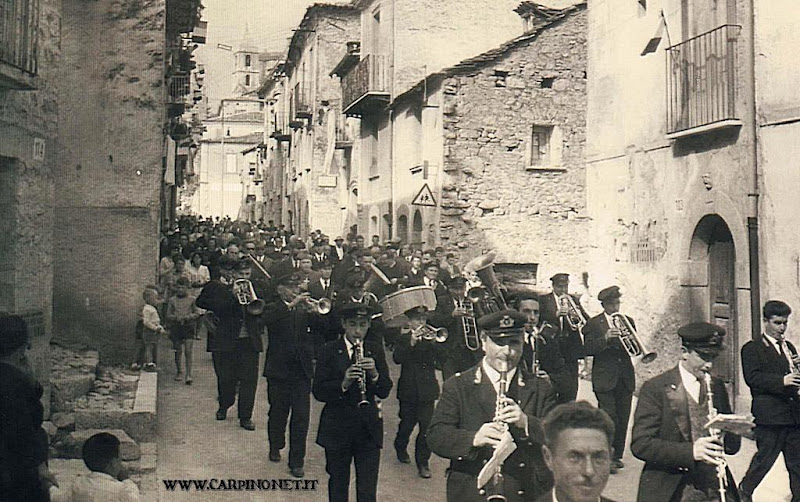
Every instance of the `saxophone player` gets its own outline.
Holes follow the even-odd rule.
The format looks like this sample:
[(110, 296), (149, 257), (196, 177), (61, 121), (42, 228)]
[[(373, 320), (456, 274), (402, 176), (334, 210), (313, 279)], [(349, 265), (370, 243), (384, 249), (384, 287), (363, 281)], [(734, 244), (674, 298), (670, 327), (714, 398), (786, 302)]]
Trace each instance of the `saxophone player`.
[[(493, 456), (494, 447), (499, 444), (507, 428), (517, 448), (502, 464), (503, 496), (510, 502), (533, 501), (553, 487), (552, 476), (544, 462), (542, 448), (544, 438), (541, 419), (555, 406), (555, 394), (548, 379), (534, 376), (519, 365), (523, 346), (523, 330), (528, 318), (514, 310), (505, 310), (482, 316), (478, 321), (482, 347), (485, 354), (479, 363), (465, 372), (459, 373), (445, 382), (427, 434), (428, 445), (435, 454), (450, 459), (446, 488), (448, 502), (484, 502), (488, 493), (481, 493), (477, 487), (477, 477), (484, 464)], [(501, 393), (503, 376), (507, 384), (507, 393)]]
[[(598, 292), (598, 298), (603, 308), (603, 312), (589, 320), (583, 330), (585, 341), (586, 355), (594, 356), (592, 376), (592, 387), (598, 401), (598, 407), (607, 413), (612, 419), (615, 425), (611, 471), (612, 475), (625, 466), (622, 461), (631, 409), (632, 398), (635, 387), (635, 374), (631, 359), (620, 341), (621, 332), (615, 325), (611, 315), (619, 312), (622, 296), (618, 286), (610, 286)], [(629, 322), (635, 327), (634, 320), (628, 317)]]
[[(717, 378), (712, 378), (711, 385), (713, 397), (710, 404), (706, 398), (708, 394), (704, 383), (706, 376), (713, 366), (713, 361), (722, 351), (725, 332), (721, 327), (703, 321), (682, 326), (678, 331), (681, 342), (681, 356), (677, 366), (645, 382), (641, 388), (632, 430), (631, 450), (634, 456), (644, 461), (645, 465), (640, 477), (637, 502), (659, 502), (688, 501), (711, 502), (720, 500), (718, 466), (726, 454), (735, 454), (740, 449), (741, 437), (727, 432), (719, 439), (704, 428), (711, 411), (730, 414), (731, 408), (724, 382)], [(726, 501), (738, 501), (737, 489), (729, 470), (720, 473), (727, 482)]]

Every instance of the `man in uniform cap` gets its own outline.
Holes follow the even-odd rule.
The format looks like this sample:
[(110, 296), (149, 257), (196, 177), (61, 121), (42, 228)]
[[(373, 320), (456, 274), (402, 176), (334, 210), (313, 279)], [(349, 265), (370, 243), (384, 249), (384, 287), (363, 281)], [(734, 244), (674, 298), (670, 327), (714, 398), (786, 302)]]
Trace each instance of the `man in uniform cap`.
[[(552, 293), (540, 297), (540, 315), (542, 323), (548, 323), (555, 327), (561, 353), (565, 361), (563, 376), (556, 381), (557, 390), (559, 403), (574, 401), (577, 395), (579, 375), (579, 360), (584, 358), (583, 336), (578, 329), (573, 329), (567, 321), (568, 310), (562, 304), (562, 298), (568, 295), (569, 275), (565, 273), (557, 273), (550, 278), (552, 285)], [(588, 318), (577, 298), (572, 297), (573, 302), (584, 318)]]
[(316, 399), (325, 403), (320, 419), (316, 443), (325, 448), (326, 462), (326, 471), (329, 475), (328, 490), (330, 502), (344, 502), (348, 500), (351, 464), (355, 462), (357, 501), (362, 502), (374, 502), (376, 497), (381, 448), (383, 443), (383, 422), (376, 398), (383, 399), (388, 398), (392, 385), (382, 344), (364, 340), (370, 325), (372, 317), (376, 312), (371, 306), (360, 303), (347, 303), (340, 308), (339, 314), (345, 333), (341, 339), (327, 343), (320, 350), (313, 382), (313, 393)]
[(455, 374), (473, 367), (482, 356), (477, 330), (477, 321), (473, 308), (472, 319), (466, 321), (467, 326), (476, 328), (470, 336), (471, 343), (478, 345), (472, 349), (467, 347), (467, 339), (464, 332), (464, 319), (470, 317), (467, 306), (472, 304), (465, 296), (467, 279), (461, 276), (454, 276), (447, 283), (449, 298), (443, 297), (444, 301), (440, 305), (437, 298), (437, 308), (443, 316), (443, 326), (448, 330), (449, 336), (444, 345), (446, 355), (442, 363), (442, 379), (446, 380)]
[[(612, 475), (623, 467), (622, 458), (626, 440), (633, 393), (635, 386), (635, 376), (632, 362), (620, 339), (621, 332), (616, 326), (612, 317), (619, 312), (621, 294), (618, 286), (610, 286), (600, 291), (597, 296), (603, 308), (603, 312), (589, 320), (583, 330), (586, 355), (593, 355), (592, 386), (598, 401), (598, 407), (608, 413), (615, 425), (611, 471)], [(635, 324), (632, 318), (626, 317), (635, 330)]]
[[(717, 462), (724, 458), (724, 454), (733, 454), (739, 451), (741, 439), (737, 434), (725, 433), (721, 439), (711, 437), (704, 427), (708, 420), (709, 410), (707, 379), (711, 378), (712, 405), (721, 414), (732, 413), (724, 381), (709, 376), (715, 358), (723, 351), (724, 328), (705, 322), (695, 322), (681, 327), (677, 330), (681, 341), (681, 355), (677, 366), (645, 382), (641, 389), (633, 423), (631, 449), (633, 455), (645, 462), (639, 483), (638, 502), (707, 501), (719, 501), (717, 470)], [(738, 500), (736, 485), (728, 470), (728, 501)]]
[(504, 480), (503, 494), (509, 502), (531, 501), (552, 488), (552, 476), (544, 462), (542, 454), (543, 435), (542, 418), (555, 404), (555, 394), (548, 380), (531, 375), (518, 365), (523, 350), (523, 332), (527, 317), (514, 310), (504, 310), (481, 317), (478, 321), (481, 342), (485, 355), (476, 366), (447, 380), (436, 408), (427, 435), (428, 444), (434, 453), (451, 460), (447, 482), (447, 502), (485, 502), (487, 493), (493, 495), (498, 490), (490, 480), (480, 492), (476, 486), (478, 473), (492, 456), (494, 449), (505, 435), (504, 422), (517, 448), (503, 463), (502, 472)]

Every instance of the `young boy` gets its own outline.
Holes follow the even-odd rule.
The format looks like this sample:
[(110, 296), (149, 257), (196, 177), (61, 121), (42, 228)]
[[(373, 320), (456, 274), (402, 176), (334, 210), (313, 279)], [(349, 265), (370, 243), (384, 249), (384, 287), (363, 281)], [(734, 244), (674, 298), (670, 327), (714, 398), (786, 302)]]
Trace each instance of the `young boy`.
[(92, 436), (83, 444), (82, 455), (85, 464), (91, 472), (88, 476), (82, 477), (67, 489), (52, 487), (50, 491), (51, 502), (94, 501), (136, 502), (140, 500), (138, 487), (128, 476), (127, 470), (122, 466), (120, 455), (120, 442), (114, 435), (103, 432)]
[(151, 372), (156, 371), (155, 356), (155, 346), (157, 345), (158, 335), (163, 334), (167, 331), (161, 324), (161, 320), (158, 311), (158, 306), (161, 302), (160, 301), (158, 292), (155, 286), (150, 285), (145, 288), (143, 295), (145, 304), (142, 310), (142, 321), (143, 325), (142, 340), (144, 347), (144, 370)]
[(174, 380), (179, 381), (183, 379), (183, 371), (182, 364), (185, 353), (186, 371), (186, 385), (192, 385), (192, 353), (196, 322), (200, 315), (193, 296), (188, 294), (189, 280), (185, 277), (180, 277), (176, 282), (175, 295), (170, 298), (167, 309), (166, 318), (167, 322), (170, 327), (170, 335), (175, 353), (176, 375)]

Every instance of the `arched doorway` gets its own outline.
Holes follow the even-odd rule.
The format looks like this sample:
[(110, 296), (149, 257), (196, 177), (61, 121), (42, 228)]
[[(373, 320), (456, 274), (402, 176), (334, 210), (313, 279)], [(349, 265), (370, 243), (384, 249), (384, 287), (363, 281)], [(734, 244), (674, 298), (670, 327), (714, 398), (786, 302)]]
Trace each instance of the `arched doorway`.
[(409, 242), (408, 229), (408, 217), (405, 215), (400, 215), (398, 218), (397, 229), (395, 237), (401, 240), (404, 244)]
[(704, 216), (698, 223), (693, 234), (690, 255), (692, 261), (707, 263), (708, 278), (706, 300), (708, 306), (702, 306), (708, 313), (706, 317), (709, 322), (722, 326), (726, 329), (725, 351), (714, 363), (714, 373), (721, 377), (732, 389), (734, 395), (738, 394), (738, 356), (739, 346), (736, 305), (737, 301), (735, 284), (736, 256), (735, 244), (729, 227), (722, 217), (715, 214)]
[(421, 212), (418, 210), (416, 210), (413, 217), (411, 241), (412, 246), (416, 249), (420, 248), (421, 250), (423, 242), (422, 239), (423, 225)]

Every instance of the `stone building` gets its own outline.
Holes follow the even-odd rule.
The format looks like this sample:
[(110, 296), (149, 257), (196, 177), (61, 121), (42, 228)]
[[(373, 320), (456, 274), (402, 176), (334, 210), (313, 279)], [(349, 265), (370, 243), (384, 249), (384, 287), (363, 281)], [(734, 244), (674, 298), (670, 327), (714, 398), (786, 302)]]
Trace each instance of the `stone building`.
[(587, 188), (589, 213), (592, 218), (590, 272), (599, 288), (614, 282), (624, 287), (623, 308), (632, 314), (650, 344), (664, 355), (646, 369), (654, 373), (673, 363), (676, 352), (675, 329), (684, 322), (706, 320), (727, 328), (727, 355), (715, 366), (739, 399), (749, 394), (740, 374), (739, 348), (760, 330), (761, 306), (765, 300), (779, 298), (798, 308), (798, 250), (800, 237), (785, 231), (800, 208), (794, 192), (800, 181), (795, 165), (798, 99), (793, 89), (799, 71), (792, 56), (799, 37), (789, 27), (798, 23), (798, 13), (789, 2), (752, 2), (748, 0), (659, 0), (623, 4), (601, 0), (589, 3), (589, 68), (587, 144)]
[[(585, 197), (586, 30), (586, 4), (581, 3), (562, 9), (545, 8), (534, 4), (522, 4), (516, 11), (528, 20), (526, 33), (494, 49), (427, 76), (408, 91), (396, 97), (393, 104), (394, 150), (394, 204), (397, 223), (395, 237), (416, 245), (437, 243), (467, 259), (492, 249), (498, 251), (498, 261), (532, 264), (531, 271), (544, 278), (562, 270), (579, 277), (585, 266), (588, 232)], [(429, 207), (412, 204), (425, 185), (437, 203)]]
[[(364, 235), (379, 235), (383, 240), (392, 237), (398, 218), (393, 199), (397, 189), (393, 171), (396, 167), (393, 100), (407, 91), (426, 75), (497, 46), (521, 33), (519, 17), (513, 12), (519, 0), (472, 1), (467, 9), (463, 2), (454, 0), (359, 0), (353, 3), (361, 14), (361, 33), (358, 45), (339, 49), (346, 53), (335, 70), (341, 81), (343, 111), (345, 115), (359, 118), (352, 151), (354, 171), (358, 170), (358, 176), (347, 197), (357, 200), (358, 212), (356, 216), (357, 231)], [(422, 243), (435, 244), (430, 233), (423, 232)], [(432, 221), (422, 221), (424, 229), (437, 223)], [(440, 163), (431, 169), (442, 168)]]
[[(346, 122), (341, 113), (341, 96), (338, 83), (330, 74), (341, 56), (341, 49), (347, 41), (359, 38), (359, 13), (350, 5), (318, 3), (309, 7), (290, 41), (285, 61), (258, 92), (263, 97), (269, 96), (270, 105), (267, 115), (269, 162), (283, 173), (283, 214), (281, 218), (269, 218), (283, 223), (305, 237), (312, 230), (319, 229), (332, 236), (341, 232), (346, 216), (346, 205), (341, 199), (341, 186), (352, 168), (350, 146), (341, 141)], [(271, 205), (274, 195), (265, 195), (265, 202)], [(274, 192), (274, 185), (264, 185), (264, 191)]]
[(58, 66), (61, 55), (59, 25), (61, 21), (60, 0), (18, 0), (4, 3), (0, 7), (0, 29), (4, 44), (0, 49), (0, 236), (0, 311), (17, 313), (26, 317), (32, 333), (32, 362), (37, 378), (46, 386), (49, 379), (49, 345), (53, 330), (52, 303), (54, 250), (53, 232), (56, 165), (59, 161), (57, 141), (58, 135)]

